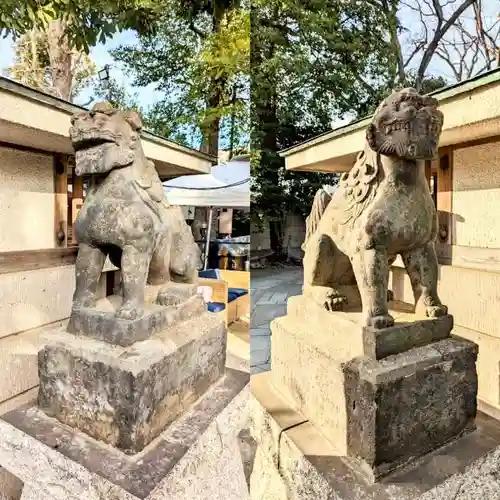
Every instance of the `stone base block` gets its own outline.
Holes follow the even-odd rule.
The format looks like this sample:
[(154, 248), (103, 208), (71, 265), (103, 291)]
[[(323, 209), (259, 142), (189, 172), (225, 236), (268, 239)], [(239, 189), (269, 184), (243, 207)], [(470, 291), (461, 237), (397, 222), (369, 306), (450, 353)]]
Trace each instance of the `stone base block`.
[(210, 313), (205, 313), (197, 318), (179, 323), (148, 340), (136, 343), (130, 347), (121, 347), (85, 337), (74, 336), (61, 330), (52, 335), (49, 342), (39, 354), (39, 406), (48, 415), (95, 438), (103, 441), (128, 453), (138, 453), (223, 376), (226, 357), (226, 327), (219, 317)]
[(143, 316), (134, 320), (127, 320), (116, 318), (115, 314), (121, 305), (123, 298), (119, 295), (115, 295), (99, 300), (94, 308), (83, 308), (72, 310), (67, 329), (69, 333), (86, 336), (124, 347), (129, 346), (138, 341), (145, 340), (178, 322), (194, 317), (206, 311), (206, 306), (202, 297), (193, 294), (193, 285), (178, 285), (172, 288), (172, 293), (168, 295), (171, 305), (158, 305), (153, 300), (160, 287), (148, 287), (146, 294), (146, 302)]
[(320, 338), (329, 334), (310, 329), (291, 315), (272, 322), (272, 362), (271, 381), (278, 391), (295, 408), (302, 413), (320, 430), (336, 449), (338, 454), (357, 458), (365, 467), (366, 475), (374, 480), (404, 462), (438, 447), (461, 434), (472, 431), (476, 408), (477, 378), (476, 370), (477, 346), (472, 342), (452, 337), (378, 360), (365, 357), (351, 358), (351, 352), (342, 348), (352, 340), (348, 335), (335, 351), (334, 345), (328, 349), (319, 347)]
[(476, 418), (476, 430), (423, 457), (407, 466), (394, 471), (376, 483), (371, 483), (349, 458), (340, 454), (311, 422), (291, 406), (273, 387), (270, 380), (270, 372), (252, 376), (251, 382), (252, 396), (250, 400), (250, 430), (258, 446), (250, 484), (251, 500), (469, 500), (477, 497), (486, 500), (500, 500), (500, 428), (497, 421), (481, 413)]
[(450, 314), (437, 318), (428, 318), (413, 312), (413, 307), (401, 302), (390, 302), (389, 307), (391, 315), (395, 318), (396, 324), (392, 327), (384, 329), (378, 329), (362, 326), (361, 321), (362, 315), (360, 307), (349, 308), (344, 311), (330, 312), (313, 303), (305, 296), (295, 296), (288, 299), (287, 310), (287, 316), (293, 318), (293, 322), (305, 327), (297, 330), (307, 336), (309, 342), (317, 348), (330, 354), (334, 357), (349, 359), (359, 356), (365, 356), (376, 359), (380, 359), (395, 354), (401, 353), (415, 347), (426, 345), (449, 337), (453, 327), (453, 318)]
[(248, 425), (249, 374), (228, 369), (226, 375), (199, 401), (157, 438), (141, 453), (133, 457), (66, 426), (47, 416), (35, 407), (20, 408), (4, 416), (0, 423), (0, 464), (24, 483), (22, 500), (157, 500), (174, 499), (207, 500), (245, 500), (250, 498), (238, 442), (238, 434)]
[(478, 351), (477, 345), (464, 339), (450, 338), (378, 361), (367, 358), (356, 358), (344, 366), (345, 380), (345, 395), (347, 418), (347, 454), (360, 462), (370, 480), (374, 481), (401, 465), (434, 450), (455, 439), (475, 429), (477, 383), (476, 362)]

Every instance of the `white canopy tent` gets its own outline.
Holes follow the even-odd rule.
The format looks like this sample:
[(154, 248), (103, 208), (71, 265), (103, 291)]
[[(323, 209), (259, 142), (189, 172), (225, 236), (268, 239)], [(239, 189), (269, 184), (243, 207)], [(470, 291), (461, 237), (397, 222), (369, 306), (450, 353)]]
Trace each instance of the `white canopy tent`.
[(243, 209), (248, 209), (250, 205), (250, 163), (247, 155), (213, 167), (210, 174), (192, 175), (179, 177), (163, 183), (167, 196), (168, 202), (173, 205), (203, 207), (213, 207)]
[(204, 268), (206, 268), (208, 260), (208, 245), (212, 223), (213, 208), (229, 208), (249, 210), (250, 204), (250, 166), (249, 155), (234, 158), (228, 162), (214, 166), (210, 174), (191, 175), (179, 177), (163, 183), (168, 202), (172, 205), (200, 207), (210, 207), (206, 245), (204, 259)]

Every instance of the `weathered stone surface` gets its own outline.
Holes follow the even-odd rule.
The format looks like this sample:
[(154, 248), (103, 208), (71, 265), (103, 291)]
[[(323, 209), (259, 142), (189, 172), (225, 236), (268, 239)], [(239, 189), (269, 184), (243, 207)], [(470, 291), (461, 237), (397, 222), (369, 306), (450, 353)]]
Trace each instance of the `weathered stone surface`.
[(39, 354), (39, 366), (40, 386), (38, 403), (42, 410), (62, 422), (129, 453), (139, 452), (202, 395), (223, 375), (226, 355), (226, 327), (217, 315), (206, 313), (196, 318), (179, 323), (146, 341), (138, 342), (127, 349), (84, 337), (78, 337), (64, 332), (54, 333), (52, 339)]
[(476, 344), (463, 339), (451, 338), (378, 361), (367, 358), (356, 358), (345, 366), (345, 387), (347, 414), (347, 455), (360, 460), (369, 478), (375, 480), (401, 465), (438, 448), (458, 437), (475, 429), (477, 383), (476, 362), (478, 349)]
[[(333, 357), (317, 348), (307, 337), (314, 334), (306, 324), (297, 322), (295, 318), (287, 316), (273, 321), (271, 325), (272, 335), (271, 364), (272, 368), (271, 375), (273, 384), (279, 393), (319, 428), (341, 453), (347, 454), (347, 419), (345, 395), (345, 377), (342, 366), (353, 357), (349, 352), (351, 338), (347, 335), (343, 344), (339, 340), (337, 357)], [(342, 351), (347, 348), (347, 355)], [(315, 331), (322, 334), (327, 332)]]
[(179, 322), (201, 314), (206, 311), (206, 305), (202, 297), (194, 295), (178, 305), (168, 306), (153, 304), (146, 304), (144, 308), (144, 315), (133, 320), (120, 319), (116, 317), (116, 312), (121, 305), (121, 296), (112, 296), (99, 301), (95, 308), (82, 308), (72, 311), (67, 328), (69, 333), (86, 336), (121, 346), (127, 347), (138, 341), (145, 340)]
[[(274, 320), (272, 324), (272, 363), (271, 379), (278, 392), (297, 410), (313, 423), (342, 455), (366, 457), (369, 464), (367, 475), (383, 473), (383, 462), (395, 463), (399, 459), (404, 460), (438, 447), (461, 432), (471, 428), (476, 406), (477, 378), (475, 364), (478, 346), (468, 341), (449, 338), (378, 360), (366, 357), (356, 358), (356, 348), (363, 353), (364, 345), (359, 339), (362, 332), (358, 324), (358, 342), (348, 313), (324, 313), (334, 318), (340, 316), (339, 326), (350, 323), (352, 329), (344, 331), (339, 327), (332, 336), (307, 319), (302, 322), (298, 316), (290, 315)], [(446, 316), (432, 321), (442, 322), (446, 332), (449, 323)], [(398, 326), (382, 330), (390, 332)]]
[(425, 161), (436, 157), (444, 117), (437, 108), (438, 102), (433, 97), (420, 95), (415, 89), (408, 88), (393, 93), (379, 105), (367, 130), (365, 145), (351, 171), (342, 175), (338, 188), (331, 196), (322, 189), (317, 194), (307, 221), (304, 262), (304, 294), (313, 302), (328, 310), (340, 310), (354, 298), (361, 299), (364, 325), (379, 328), (391, 327), (395, 322), (388, 309), (388, 280), (390, 264), (401, 254), (411, 280), (418, 306), (428, 317), (438, 317), (447, 313), (447, 307), (442, 305), (437, 293), (438, 265), (434, 244), (437, 234), (437, 215), (425, 175)]
[(27, 500), (143, 500), (185, 499), (196, 500), (247, 500), (248, 494), (241, 459), (237, 453), (237, 434), (248, 424), (249, 374), (229, 370), (226, 376), (213, 386), (211, 390), (185, 414), (166, 430), (142, 453), (134, 457), (127, 457), (115, 449), (95, 440), (48, 417), (34, 407), (28, 407), (15, 410), (0, 420), (0, 465), (7, 465), (12, 472), (24, 482)]
[[(356, 471), (352, 464), (331, 445), (311, 422), (306, 421), (290, 427), (280, 424), (282, 412), (287, 412), (291, 416), (294, 410), (271, 386), (269, 373), (252, 376), (252, 395), (250, 403), (251, 431), (258, 444), (256, 459), (251, 481), (252, 500), (470, 500), (480, 498), (487, 500), (500, 500), (500, 430), (495, 420), (483, 414), (478, 414), (476, 431), (456, 440), (406, 467), (392, 473), (381, 481), (374, 484), (367, 481), (363, 474)], [(276, 460), (269, 455), (270, 449), (278, 451)], [(267, 408), (267, 401), (273, 401), (273, 408)], [(302, 416), (298, 413), (294, 419), (299, 423)], [(257, 423), (266, 422), (265, 427)], [(260, 493), (254, 497), (254, 490)]]
[(288, 299), (287, 310), (288, 316), (293, 317), (297, 325), (301, 325), (306, 327), (297, 328), (297, 333), (303, 332), (311, 344), (320, 350), (335, 358), (363, 356), (379, 359), (406, 351), (412, 348), (429, 344), (449, 337), (453, 327), (453, 317), (449, 315), (433, 318), (428, 318), (421, 314), (413, 312), (413, 308), (406, 304), (399, 302), (389, 302), (389, 310), (396, 322), (394, 326), (383, 329), (363, 326), (362, 313), (360, 308), (353, 308), (349, 307), (342, 311), (331, 312), (311, 302), (306, 296), (295, 296)]
[(166, 286), (158, 293), (157, 302), (162, 305), (172, 305), (176, 298), (171, 296), (169, 288), (173, 281), (188, 283), (196, 283), (200, 252), (179, 207), (171, 207), (166, 200), (162, 184), (153, 163), (145, 157), (140, 138), (142, 124), (140, 116), (134, 111), (119, 111), (107, 103), (96, 103), (91, 111), (80, 111), (71, 118), (70, 136), (75, 152), (75, 174), (91, 176), (91, 185), (73, 227), (79, 243), (79, 249), (76, 265), (76, 288), (73, 300), (73, 309), (94, 307), (96, 299), (96, 289), (107, 256), (121, 271), (121, 303), (115, 313), (116, 317), (125, 320), (136, 320), (144, 315), (145, 293), (146, 283)]

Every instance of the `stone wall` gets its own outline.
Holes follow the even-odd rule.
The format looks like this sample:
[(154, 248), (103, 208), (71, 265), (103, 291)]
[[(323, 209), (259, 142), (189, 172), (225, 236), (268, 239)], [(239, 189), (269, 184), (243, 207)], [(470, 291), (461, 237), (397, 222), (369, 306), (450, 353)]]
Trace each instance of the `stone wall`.
[[(500, 274), (495, 270), (488, 271), (486, 261), (480, 269), (466, 268), (459, 265), (440, 265), (439, 291), (441, 298), (448, 306), (455, 319), (454, 333), (475, 342), (479, 345), (478, 370), (480, 400), (491, 406), (493, 411), (500, 411), (500, 329), (498, 325), (498, 302), (500, 295)], [(454, 245), (465, 247), (475, 247), (493, 249), (500, 249), (500, 143), (488, 144), (456, 149), (453, 154), (453, 190), (452, 205), (453, 219), (452, 240)], [(392, 287), (396, 299), (412, 303), (413, 297), (408, 277), (402, 267), (394, 266), (391, 275)]]

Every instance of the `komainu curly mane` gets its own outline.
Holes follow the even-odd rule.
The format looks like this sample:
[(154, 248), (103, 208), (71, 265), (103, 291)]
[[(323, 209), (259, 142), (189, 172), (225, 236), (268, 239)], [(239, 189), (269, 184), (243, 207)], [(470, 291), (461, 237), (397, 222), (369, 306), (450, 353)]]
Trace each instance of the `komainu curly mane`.
[(381, 176), (380, 160), (379, 154), (370, 149), (367, 144), (364, 149), (358, 156), (356, 162), (351, 170), (342, 174), (340, 181), (340, 189), (344, 198), (347, 203), (342, 212), (339, 222), (346, 225), (352, 225), (359, 216), (373, 200), (377, 191)]

